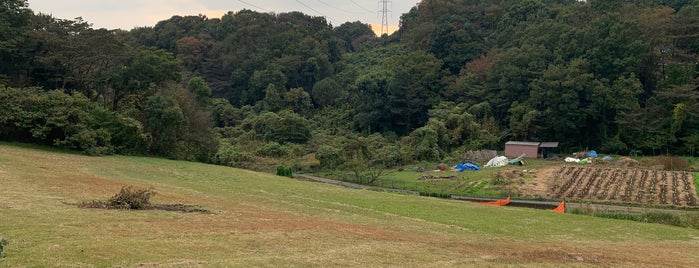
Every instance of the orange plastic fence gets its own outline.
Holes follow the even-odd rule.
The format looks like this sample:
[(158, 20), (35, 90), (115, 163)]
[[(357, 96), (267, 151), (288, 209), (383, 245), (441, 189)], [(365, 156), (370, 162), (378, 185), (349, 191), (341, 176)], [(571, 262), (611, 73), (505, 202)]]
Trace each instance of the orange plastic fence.
[(509, 196), (505, 199), (498, 200), (494, 201), (486, 202), (481, 202), (481, 204), (491, 205), (500, 206), (505, 206), (509, 204), (510, 202), (510, 196)]

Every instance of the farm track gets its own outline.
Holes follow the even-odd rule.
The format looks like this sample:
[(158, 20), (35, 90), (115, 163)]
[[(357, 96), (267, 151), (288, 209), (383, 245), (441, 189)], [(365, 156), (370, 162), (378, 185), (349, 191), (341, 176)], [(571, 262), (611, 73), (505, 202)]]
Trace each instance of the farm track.
[(554, 173), (554, 180), (549, 190), (550, 198), (557, 198), (569, 200), (621, 203), (660, 206), (692, 207), (697, 206), (697, 196), (691, 173), (680, 171), (669, 171), (646, 169), (636, 169), (612, 167), (594, 167), (584, 166), (580, 167), (572, 166), (563, 166)]

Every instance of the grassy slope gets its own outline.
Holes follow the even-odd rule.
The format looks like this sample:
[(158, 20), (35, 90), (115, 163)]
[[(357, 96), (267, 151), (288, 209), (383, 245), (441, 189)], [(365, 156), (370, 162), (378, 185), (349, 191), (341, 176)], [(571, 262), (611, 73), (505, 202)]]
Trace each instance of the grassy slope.
[[(7, 257), (0, 260), (0, 267), (75, 266), (188, 266), (201, 267), (266, 266), (302, 267), (315, 266), (522, 266), (526, 267), (593, 266), (699, 266), (699, 231), (660, 225), (611, 220), (519, 208), (485, 206), (462, 202), (349, 189), (289, 179), (225, 167), (138, 157), (87, 157), (0, 144), (0, 236), (6, 237), (10, 243), (6, 248)], [(191, 214), (161, 211), (123, 211), (82, 209), (66, 204), (85, 200), (105, 199), (117, 192), (124, 185), (154, 187), (157, 192), (153, 202), (200, 205), (217, 213), (213, 214)]]

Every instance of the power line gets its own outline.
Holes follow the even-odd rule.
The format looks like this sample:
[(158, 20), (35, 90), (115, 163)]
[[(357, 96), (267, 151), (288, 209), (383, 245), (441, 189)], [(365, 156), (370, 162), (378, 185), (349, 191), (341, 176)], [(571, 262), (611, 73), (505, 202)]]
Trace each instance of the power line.
[(355, 12), (346, 10), (329, 4), (323, 1), (319, 0), (316, 0), (319, 2), (323, 4), (328, 7), (347, 13), (352, 14), (360, 14), (364, 12)]
[(250, 3), (240, 0), (238, 1), (249, 6), (262, 10), (266, 12), (272, 12), (270, 11), (265, 9)]
[(332, 18), (328, 16), (326, 16), (322, 13), (307, 5), (299, 0), (297, 0), (295, 1), (307, 8), (315, 12), (324, 17), (325, 17), (331, 21), (335, 21), (339, 23), (339, 21)]
[(368, 12), (373, 13), (375, 12), (373, 11), (368, 9), (360, 5), (353, 0), (350, 0), (350, 2), (351, 2), (358, 7)]

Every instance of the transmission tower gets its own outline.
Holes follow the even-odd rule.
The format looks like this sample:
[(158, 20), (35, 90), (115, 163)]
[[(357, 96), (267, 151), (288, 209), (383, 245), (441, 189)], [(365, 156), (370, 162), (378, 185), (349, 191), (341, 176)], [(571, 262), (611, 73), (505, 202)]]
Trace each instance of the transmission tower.
[(389, 8), (389, 3), (393, 2), (389, 0), (379, 0), (379, 4), (380, 8), (379, 12), (382, 14), (381, 35), (386, 34), (388, 34), (389, 29), (388, 28), (388, 15), (391, 11), (387, 8)]

